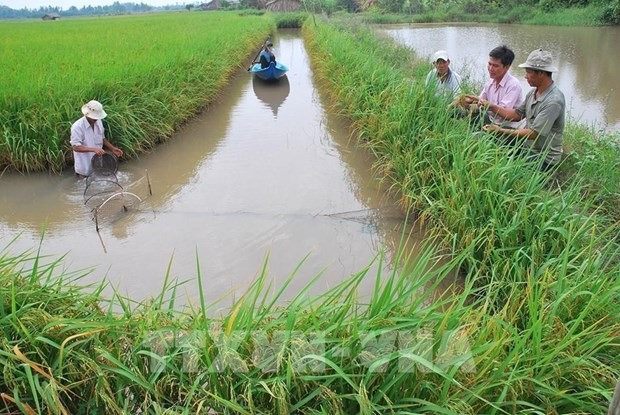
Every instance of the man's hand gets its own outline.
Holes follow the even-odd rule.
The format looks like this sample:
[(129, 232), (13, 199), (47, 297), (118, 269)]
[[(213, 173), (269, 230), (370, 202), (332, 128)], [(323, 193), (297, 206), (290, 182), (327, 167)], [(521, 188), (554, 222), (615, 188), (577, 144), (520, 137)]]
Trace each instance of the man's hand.
[(112, 150), (113, 154), (119, 158), (123, 156), (123, 151), (119, 148), (118, 147), (114, 147)]
[(488, 132), (501, 132), (502, 128), (495, 124), (487, 124), (482, 127), (483, 131)]
[(469, 105), (472, 104), (478, 104), (480, 100), (480, 99), (478, 96), (469, 94), (466, 94), (463, 99), (464, 99), (464, 102)]
[(94, 153), (98, 155), (104, 155), (105, 153), (105, 152), (102, 148), (94, 147), (93, 150), (94, 148)]
[(488, 100), (484, 99), (479, 99), (479, 103), (481, 106), (490, 108), (492, 105)]

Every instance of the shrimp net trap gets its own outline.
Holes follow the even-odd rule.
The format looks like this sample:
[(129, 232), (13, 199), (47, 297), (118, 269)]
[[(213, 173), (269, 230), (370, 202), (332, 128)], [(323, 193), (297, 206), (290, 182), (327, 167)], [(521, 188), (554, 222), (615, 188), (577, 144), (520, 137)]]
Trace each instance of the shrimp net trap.
[(107, 152), (102, 155), (95, 155), (91, 160), (92, 172), (86, 179), (83, 195), (84, 203), (91, 211), (97, 232), (99, 232), (101, 225), (107, 221), (112, 221), (120, 215), (136, 207), (146, 198), (153, 194), (147, 170), (143, 177), (131, 183), (121, 184), (118, 175), (118, 162), (116, 156)]

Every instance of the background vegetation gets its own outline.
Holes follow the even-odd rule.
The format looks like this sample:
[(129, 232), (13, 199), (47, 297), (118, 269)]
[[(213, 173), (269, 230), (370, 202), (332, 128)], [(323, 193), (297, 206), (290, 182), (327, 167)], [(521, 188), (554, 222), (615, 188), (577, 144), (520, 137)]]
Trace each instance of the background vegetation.
[[(331, 14), (337, 12), (364, 12), (364, 18), (367, 22), (380, 23), (453, 21), (480, 22), (523, 23), (550, 25), (620, 25), (620, 0), (509, 0), (505, 1), (491, 0), (302, 0), (302, 9), (309, 12)], [(200, 2), (187, 2), (183, 5), (152, 7), (145, 4), (115, 2), (109, 6), (89, 6), (80, 8), (72, 7), (66, 10), (56, 7), (43, 7), (36, 10), (24, 9), (16, 10), (0, 5), (0, 18), (39, 18), (47, 13), (59, 13), (64, 17), (89, 15), (138, 13), (150, 11), (198, 8)], [(260, 0), (241, 0), (238, 7), (246, 9), (264, 9), (264, 2)], [(237, 7), (223, 0), (223, 8), (232, 8)]]
[[(368, 12), (369, 15), (365, 17), (368, 21), (386, 23), (398, 21), (403, 22), (464, 21), (512, 23), (523, 23), (565, 25), (595, 25), (620, 24), (620, 4), (618, 0), (528, 0), (522, 1), (466, 0), (376, 0), (370, 3), (354, 4), (353, 9)], [(338, 8), (351, 10), (351, 6), (347, 0), (340, 0), (344, 2)], [(395, 16), (380, 16), (384, 14), (398, 14), (399, 18)]]
[(154, 7), (144, 3), (120, 2), (116, 1), (111, 4), (106, 6), (93, 6), (89, 5), (81, 7), (72, 6), (66, 9), (61, 7), (53, 6), (40, 7), (36, 9), (32, 8), (14, 9), (0, 4), (0, 19), (10, 19), (12, 18), (25, 19), (31, 18), (38, 19), (42, 18), (45, 14), (57, 13), (62, 17), (86, 16), (91, 15), (117, 15), (181, 9), (183, 6), (178, 6)]

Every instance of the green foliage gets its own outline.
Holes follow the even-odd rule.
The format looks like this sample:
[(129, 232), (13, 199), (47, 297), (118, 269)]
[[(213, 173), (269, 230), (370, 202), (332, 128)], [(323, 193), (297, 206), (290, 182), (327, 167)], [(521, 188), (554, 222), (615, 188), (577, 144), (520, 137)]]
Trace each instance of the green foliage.
[(423, 0), (378, 0), (365, 16), (364, 20), (371, 23), (443, 22), (448, 21), (473, 21), (482, 22), (493, 21), (503, 23), (519, 23), (565, 25), (587, 25), (620, 24), (620, 0), (613, 0), (609, 2), (594, 0), (537, 0), (515, 1), (479, 0), (441, 0), (437, 1)]
[(609, 24), (616, 25), (620, 24), (620, 0), (614, 0), (607, 2), (602, 2), (602, 8), (603, 6), (602, 12), (600, 18), (601, 23), (605, 24)]
[(308, 18), (308, 14), (303, 12), (291, 12), (287, 13), (274, 13), (273, 16), (275, 23), (278, 28), (301, 28), (304, 21)]
[(620, 133), (611, 134), (598, 131), (582, 125), (570, 124), (566, 130), (565, 139), (567, 154), (560, 170), (561, 178), (564, 181), (569, 179), (582, 181), (584, 193), (596, 198), (596, 204), (602, 212), (620, 222), (620, 210), (616, 208), (620, 205)]
[[(364, 27), (319, 23), (304, 26), (304, 36), (315, 72), (336, 110), (351, 120), (361, 139), (377, 156), (376, 171), (400, 195), (404, 206), (416, 208), (432, 240), (444, 243), (440, 256), (435, 249), (425, 249), (414, 262), (402, 252), (394, 273), (370, 275), (369, 266), (322, 294), (311, 298), (312, 282), (282, 307), (281, 294), (291, 289), (296, 270), (274, 290), (267, 276), (267, 263), (248, 289), (221, 317), (211, 318), (208, 312), (222, 306), (203, 303), (184, 311), (174, 310), (174, 301), (184, 285), (166, 279), (159, 297), (139, 305), (118, 295), (106, 303), (100, 297), (104, 287), (79, 288), (81, 274), (68, 274), (63, 264), (37, 254), (10, 252), (11, 240), (0, 248), (0, 387), (3, 412), (55, 414), (260, 414), (319, 413), (344, 414), (441, 413), (447, 415), (506, 413), (605, 413), (610, 393), (620, 373), (620, 274), (618, 226), (591, 212), (600, 193), (569, 176), (560, 190), (543, 174), (494, 143), (489, 135), (476, 139), (468, 122), (454, 119), (443, 101), (422, 85), (428, 62), (420, 64), (407, 48), (398, 47)], [(581, 143), (584, 131), (570, 126), (570, 141), (580, 156), (570, 161), (583, 171), (596, 169), (598, 160), (610, 160), (599, 169), (601, 176), (619, 160), (612, 136), (599, 143)], [(374, 288), (368, 297), (360, 297), (359, 288), (370, 283)], [(195, 77), (189, 68), (200, 59), (179, 70)], [(467, 341), (460, 349), (453, 333)], [(76, 111), (73, 105), (64, 106), (69, 115)], [(128, 90), (135, 96), (148, 91)], [(457, 345), (454, 354), (444, 352)]]
[(377, 4), (380, 9), (389, 13), (398, 13), (403, 11), (405, 0), (377, 0)]
[[(154, 7), (142, 2), (141, 3), (121, 2), (116, 1), (111, 4), (104, 6), (92, 6), (90, 5), (79, 8), (72, 6), (64, 10), (60, 7), (47, 6), (36, 9), (32, 8), (13, 9), (6, 6), (0, 5), (0, 19), (41, 19), (45, 14), (58, 13), (62, 18), (69, 17), (96, 15), (119, 15), (151, 12), (164, 9), (170, 9), (170, 6), (162, 7)], [(183, 7), (177, 5), (175, 9), (180, 9)]]
[(252, 9), (243, 9), (238, 12), (239, 16), (261, 16), (265, 14), (265, 12), (264, 10)]
[(593, 26), (601, 24), (600, 18), (601, 10), (599, 6), (592, 5), (585, 7), (558, 8), (548, 12), (544, 12), (541, 10), (535, 10), (529, 12), (527, 19), (524, 15), (520, 21), (527, 24), (550, 25), (573, 26)]

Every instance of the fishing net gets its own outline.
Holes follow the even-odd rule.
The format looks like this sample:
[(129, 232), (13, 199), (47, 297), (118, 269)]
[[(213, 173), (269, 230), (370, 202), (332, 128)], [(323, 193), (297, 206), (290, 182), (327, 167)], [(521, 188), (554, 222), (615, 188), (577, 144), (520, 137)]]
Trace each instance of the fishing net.
[(102, 155), (95, 154), (91, 161), (92, 170), (94, 175), (103, 176), (108, 176), (115, 175), (118, 169), (117, 157), (111, 153), (106, 152)]
[(98, 231), (101, 223), (112, 221), (129, 210), (135, 208), (146, 198), (152, 194), (148, 175), (132, 183), (120, 185), (117, 174), (117, 159), (112, 153), (106, 153), (102, 155), (95, 155), (92, 160), (92, 173), (86, 179), (86, 183), (83, 195), (85, 204), (91, 211)]

